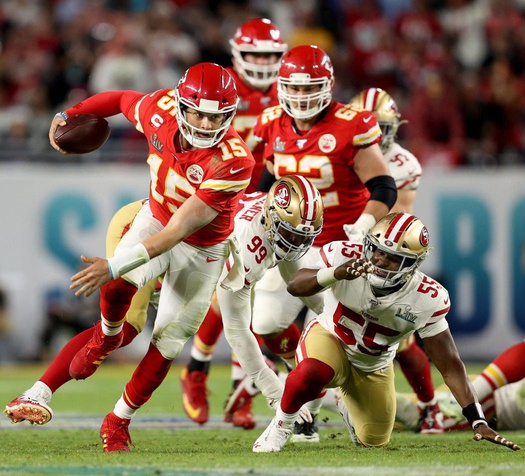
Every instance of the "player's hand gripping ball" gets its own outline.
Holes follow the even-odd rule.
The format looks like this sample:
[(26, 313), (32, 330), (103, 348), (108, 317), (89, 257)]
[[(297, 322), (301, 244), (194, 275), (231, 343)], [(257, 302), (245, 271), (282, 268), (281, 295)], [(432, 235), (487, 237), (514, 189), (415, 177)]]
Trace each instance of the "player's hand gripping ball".
[(55, 141), (59, 147), (69, 153), (76, 154), (82, 154), (91, 152), (101, 147), (106, 141), (110, 135), (111, 129), (108, 122), (104, 119), (91, 114), (80, 114), (69, 117), (66, 122), (66, 125), (58, 127), (54, 135)]

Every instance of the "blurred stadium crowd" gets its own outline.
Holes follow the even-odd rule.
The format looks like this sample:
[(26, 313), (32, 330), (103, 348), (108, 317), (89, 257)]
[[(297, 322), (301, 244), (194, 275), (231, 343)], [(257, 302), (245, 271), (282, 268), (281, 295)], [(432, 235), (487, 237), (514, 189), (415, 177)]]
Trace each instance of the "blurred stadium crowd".
[(463, 166), (489, 167), (525, 164), (525, 0), (115, 0), (2, 0), (0, 6), (0, 161), (83, 161), (142, 162), (146, 149), (142, 136), (131, 129), (127, 121), (112, 121), (112, 136), (101, 152), (65, 159), (49, 147), (47, 133), (52, 115), (94, 93), (114, 89), (131, 89), (147, 91), (176, 84), (181, 74), (191, 65), (200, 61), (213, 61), (225, 66), (231, 65), (228, 41), (241, 23), (252, 17), (268, 17), (279, 27), (290, 47), (302, 44), (317, 44), (332, 57), (336, 75), (335, 99), (346, 101), (364, 87), (383, 87), (396, 99), (404, 119), (410, 121), (410, 127), (400, 129), (400, 142), (415, 154), (424, 166), (458, 167)]

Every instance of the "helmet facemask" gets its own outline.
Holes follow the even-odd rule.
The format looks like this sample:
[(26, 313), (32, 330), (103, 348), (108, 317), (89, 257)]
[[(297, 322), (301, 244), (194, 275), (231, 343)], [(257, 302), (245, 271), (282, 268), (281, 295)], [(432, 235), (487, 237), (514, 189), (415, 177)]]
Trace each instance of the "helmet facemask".
[[(287, 49), (288, 45), (284, 42), (281, 34), (277, 27), (269, 20), (264, 18), (257, 18), (248, 21), (241, 25), (237, 30), (234, 37), (229, 41), (232, 55), (234, 68), (243, 79), (254, 88), (264, 91), (270, 88), (277, 78), (278, 73), (282, 56)], [(264, 54), (275, 55), (275, 62), (271, 64), (256, 64), (245, 60), (245, 54)]]
[(317, 189), (304, 177), (297, 175), (288, 175), (275, 182), (268, 193), (264, 206), (263, 223), (265, 230), (265, 235), (272, 249), (278, 258), (288, 261), (295, 261), (301, 258), (311, 247), (316, 236), (322, 231), (323, 217), (323, 206), (321, 197)]
[(374, 288), (382, 290), (387, 290), (404, 284), (427, 257), (429, 250), (428, 231), (421, 221), (409, 213), (391, 213), (380, 220), (367, 234), (364, 245), (364, 257), (373, 264), (374, 254), (378, 251), (387, 255), (390, 260), (399, 263), (398, 269), (394, 270), (385, 269), (374, 265), (375, 271), (367, 275), (367, 279)]
[[(382, 132), (382, 137), (380, 145), (381, 150), (384, 155), (387, 152), (394, 142), (397, 134), (397, 131), (401, 123), (400, 119), (396, 117), (388, 121), (380, 121), (378, 118), (378, 124)], [(406, 122), (405, 120), (401, 122)]]
[(232, 46), (232, 55), (234, 59), (235, 69), (244, 80), (253, 87), (263, 91), (271, 87), (277, 78), (279, 69), (282, 52), (265, 52), (269, 54), (276, 54), (277, 56), (275, 63), (269, 64), (256, 64), (245, 60), (244, 55), (248, 53), (258, 54), (264, 52), (260, 51), (251, 51), (244, 49), (234, 43), (235, 46)]
[[(176, 99), (181, 106), (176, 109), (176, 118), (180, 127), (180, 131), (186, 140), (195, 148), (210, 148), (220, 142), (226, 133), (233, 120), (236, 107), (230, 108), (230, 112), (219, 111), (210, 104), (210, 109), (200, 108), (195, 108), (196, 107), (179, 96), (178, 91), (175, 91)], [(187, 118), (187, 108), (193, 108), (199, 113), (214, 114), (224, 114), (224, 118), (219, 128), (211, 130), (199, 128), (190, 124)], [(217, 101), (211, 101), (201, 100), (201, 105), (206, 106), (205, 102), (212, 103)], [(206, 137), (199, 135), (203, 133)]]
[(394, 271), (374, 266), (374, 273), (367, 274), (367, 279), (373, 287), (381, 289), (390, 288), (394, 287), (406, 282), (406, 281), (424, 258), (417, 257), (415, 254), (411, 256), (398, 253), (394, 253), (377, 243), (374, 243), (370, 236), (366, 236), (365, 243), (364, 254), (366, 259), (371, 261), (374, 252), (378, 249), (396, 260), (400, 260), (398, 270)]
[(288, 261), (296, 261), (306, 254), (311, 247), (316, 236), (321, 232), (321, 228), (315, 230), (313, 226), (307, 225), (296, 228), (286, 221), (281, 220), (274, 207), (270, 207), (269, 211), (270, 221), (270, 229), (265, 232), (265, 235), (278, 258)]
[[(329, 106), (332, 98), (332, 80), (326, 77), (313, 79), (308, 74), (300, 73), (293, 73), (290, 78), (278, 77), (278, 93), (279, 103), (288, 114), (296, 119), (305, 120), (312, 118)], [(288, 92), (288, 86), (309, 86), (311, 85), (321, 85), (320, 90), (309, 94), (293, 94)]]
[[(187, 70), (174, 90), (174, 97), (176, 105), (175, 114), (181, 135), (194, 147), (199, 148), (211, 148), (221, 141), (230, 126), (237, 109), (239, 99), (233, 77), (222, 67), (213, 63), (198, 63)], [(213, 127), (207, 129), (192, 125), (188, 119), (188, 114), (205, 115)], [(190, 107), (194, 111), (189, 111)]]

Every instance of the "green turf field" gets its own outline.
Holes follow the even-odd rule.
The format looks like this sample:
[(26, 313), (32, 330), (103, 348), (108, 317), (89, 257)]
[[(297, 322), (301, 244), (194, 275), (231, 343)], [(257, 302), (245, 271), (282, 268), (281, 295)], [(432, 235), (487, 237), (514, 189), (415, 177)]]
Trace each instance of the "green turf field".
[[(234, 429), (222, 423), (222, 406), (229, 391), (229, 366), (213, 365), (209, 381), (211, 412), (210, 423), (200, 427), (190, 422), (183, 414), (178, 376), (181, 367), (174, 366), (169, 377), (137, 415), (129, 430), (135, 445), (129, 454), (104, 454), (97, 430), (105, 414), (111, 410), (135, 366), (118, 365), (108, 362), (88, 381), (70, 382), (57, 392), (51, 404), (54, 411), (53, 420), (45, 426), (37, 427), (23, 423), (12, 425), (3, 414), (0, 423), (0, 474), (91, 475), (227, 475), (231, 474), (278, 475), (399, 475), (525, 475), (525, 450), (516, 452), (485, 442), (472, 442), (470, 432), (430, 436), (423, 436), (404, 431), (395, 431), (387, 449), (365, 449), (353, 447), (338, 415), (324, 411), (320, 414), (320, 444), (289, 444), (278, 454), (254, 454), (251, 450), (253, 443), (268, 423), (272, 414), (262, 397), (257, 397), (254, 411), (259, 425), (252, 431)], [(4, 405), (32, 384), (42, 373), (44, 366), (0, 367), (0, 404)], [(506, 437), (525, 447), (525, 432), (505, 432)], [(398, 371), (398, 389), (407, 391), (407, 385)], [(469, 373), (477, 373), (482, 366), (468, 365)], [(436, 387), (442, 381), (435, 377)]]

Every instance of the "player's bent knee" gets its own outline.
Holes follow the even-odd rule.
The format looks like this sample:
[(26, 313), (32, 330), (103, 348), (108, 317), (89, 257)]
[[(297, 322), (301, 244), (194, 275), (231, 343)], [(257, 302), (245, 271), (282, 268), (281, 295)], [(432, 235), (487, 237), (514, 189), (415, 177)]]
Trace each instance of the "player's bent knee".
[(193, 334), (184, 331), (181, 327), (180, 323), (170, 323), (161, 329), (155, 329), (153, 333), (152, 340), (153, 345), (157, 348), (164, 358), (171, 360), (175, 359), (181, 353), (184, 346), (187, 341)]
[(359, 433), (356, 428), (356, 435), (363, 446), (368, 447), (376, 447), (378, 448), (387, 446), (390, 440), (391, 432), (387, 433), (375, 433), (365, 429), (360, 432)]

